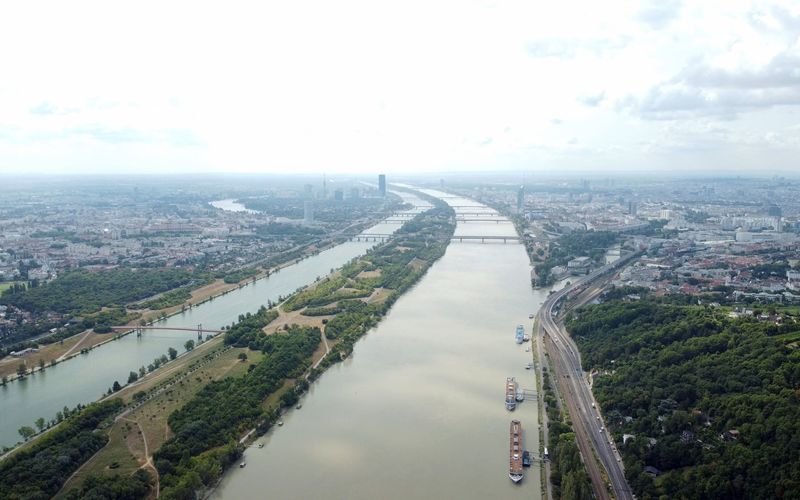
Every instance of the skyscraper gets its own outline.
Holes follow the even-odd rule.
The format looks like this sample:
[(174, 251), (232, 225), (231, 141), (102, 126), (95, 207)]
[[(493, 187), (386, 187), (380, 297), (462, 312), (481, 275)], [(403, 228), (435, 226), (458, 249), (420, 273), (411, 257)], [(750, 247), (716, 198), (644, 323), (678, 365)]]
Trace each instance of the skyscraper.
[(378, 177), (379, 190), (379, 194), (382, 198), (386, 196), (386, 178), (385, 174), (380, 174)]
[(313, 223), (314, 219), (314, 210), (313, 201), (308, 200), (304, 202), (304, 223), (308, 224)]
[(524, 198), (525, 194), (524, 190), (524, 186), (520, 185), (517, 195), (517, 213), (521, 213), (524, 205)]

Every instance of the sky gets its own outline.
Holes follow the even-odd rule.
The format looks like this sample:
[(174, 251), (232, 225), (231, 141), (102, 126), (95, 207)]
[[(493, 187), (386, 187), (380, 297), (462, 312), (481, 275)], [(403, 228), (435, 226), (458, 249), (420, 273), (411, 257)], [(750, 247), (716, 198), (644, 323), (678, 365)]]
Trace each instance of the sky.
[(800, 2), (674, 1), (635, 2), (371, 0), (180, 2), (28, 1), (0, 5), (0, 174), (245, 172), (249, 173), (522, 171), (529, 172), (646, 172), (797, 173), (800, 167)]

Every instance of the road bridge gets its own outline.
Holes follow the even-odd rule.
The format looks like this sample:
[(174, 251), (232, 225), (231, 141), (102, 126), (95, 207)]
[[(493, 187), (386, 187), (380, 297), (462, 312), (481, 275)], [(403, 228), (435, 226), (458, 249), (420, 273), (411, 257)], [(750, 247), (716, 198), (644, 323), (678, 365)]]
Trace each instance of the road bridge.
[[(475, 241), (480, 240), (481, 242), (492, 241), (502, 241), (505, 243), (509, 241), (519, 241), (522, 239), (516, 235), (503, 236), (501, 235), (454, 235), (448, 238), (449, 240), (462, 242), (467, 241)], [(349, 236), (351, 241), (384, 241), (396, 235), (395, 234), (377, 233), (369, 233)], [(436, 237), (428, 236), (428, 238), (434, 239)]]

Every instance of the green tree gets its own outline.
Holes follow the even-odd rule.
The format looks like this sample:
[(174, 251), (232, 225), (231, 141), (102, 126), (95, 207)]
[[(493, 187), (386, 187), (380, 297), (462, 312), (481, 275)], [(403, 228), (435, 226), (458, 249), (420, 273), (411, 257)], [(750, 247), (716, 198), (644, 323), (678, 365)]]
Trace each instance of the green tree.
[(171, 347), (168, 350), (169, 358), (172, 360), (176, 359), (178, 352), (175, 348)]
[(115, 392), (119, 391), (121, 388), (121, 386), (118, 381), (115, 380), (113, 385), (112, 387), (112, 391)]
[(17, 375), (21, 378), (22, 378), (26, 375), (27, 370), (26, 366), (24, 362), (21, 362), (18, 366), (16, 372), (17, 370)]
[(241, 360), (243, 362), (245, 362), (247, 359), (247, 355), (245, 352), (241, 352), (240, 354), (239, 352), (238, 359)]
[(18, 433), (23, 437), (25, 441), (29, 440), (30, 438), (36, 434), (36, 432), (32, 427), (28, 426), (23, 426), (18, 429)]
[(40, 370), (43, 371), (45, 370), (45, 363), (44, 359), (40, 358), (38, 363), (39, 367)]
[(187, 352), (193, 350), (195, 346), (195, 342), (193, 340), (189, 340), (185, 342), (184, 346)]
[(128, 382), (129, 384), (137, 381), (138, 380), (138, 376), (137, 372), (131, 371), (129, 375)]
[(145, 376), (146, 372), (146, 368), (143, 366), (142, 365), (139, 369), (139, 376), (140, 378)]
[(40, 432), (44, 429), (45, 423), (45, 419), (41, 417), (39, 417), (35, 422), (36, 427), (38, 428)]

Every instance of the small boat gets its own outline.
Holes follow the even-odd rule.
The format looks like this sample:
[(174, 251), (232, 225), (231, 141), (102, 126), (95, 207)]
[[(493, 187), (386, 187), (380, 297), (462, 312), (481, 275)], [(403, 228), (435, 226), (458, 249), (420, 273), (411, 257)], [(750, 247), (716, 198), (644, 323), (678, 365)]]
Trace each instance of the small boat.
[(524, 394), (522, 388), (521, 389), (518, 385), (517, 387), (516, 393), (515, 397), (517, 402), (521, 402), (524, 401)]
[(283, 426), (284, 422), (283, 421), (279, 421), (278, 424), (278, 426)]
[(240, 468), (244, 468), (246, 466), (246, 462), (241, 462), (239, 466)]
[(296, 407), (297, 411), (298, 410), (302, 408), (302, 404), (297, 404)]
[(529, 315), (529, 319), (532, 319), (536, 316), (532, 313), (530, 314)]
[(260, 449), (264, 447), (264, 444), (263, 443), (259, 443), (258, 446), (259, 450)]
[(523, 325), (517, 325), (515, 335), (515, 339), (517, 344), (522, 344), (525, 334)]
[(530, 352), (530, 348), (528, 348), (530, 347), (526, 348), (526, 352)]

